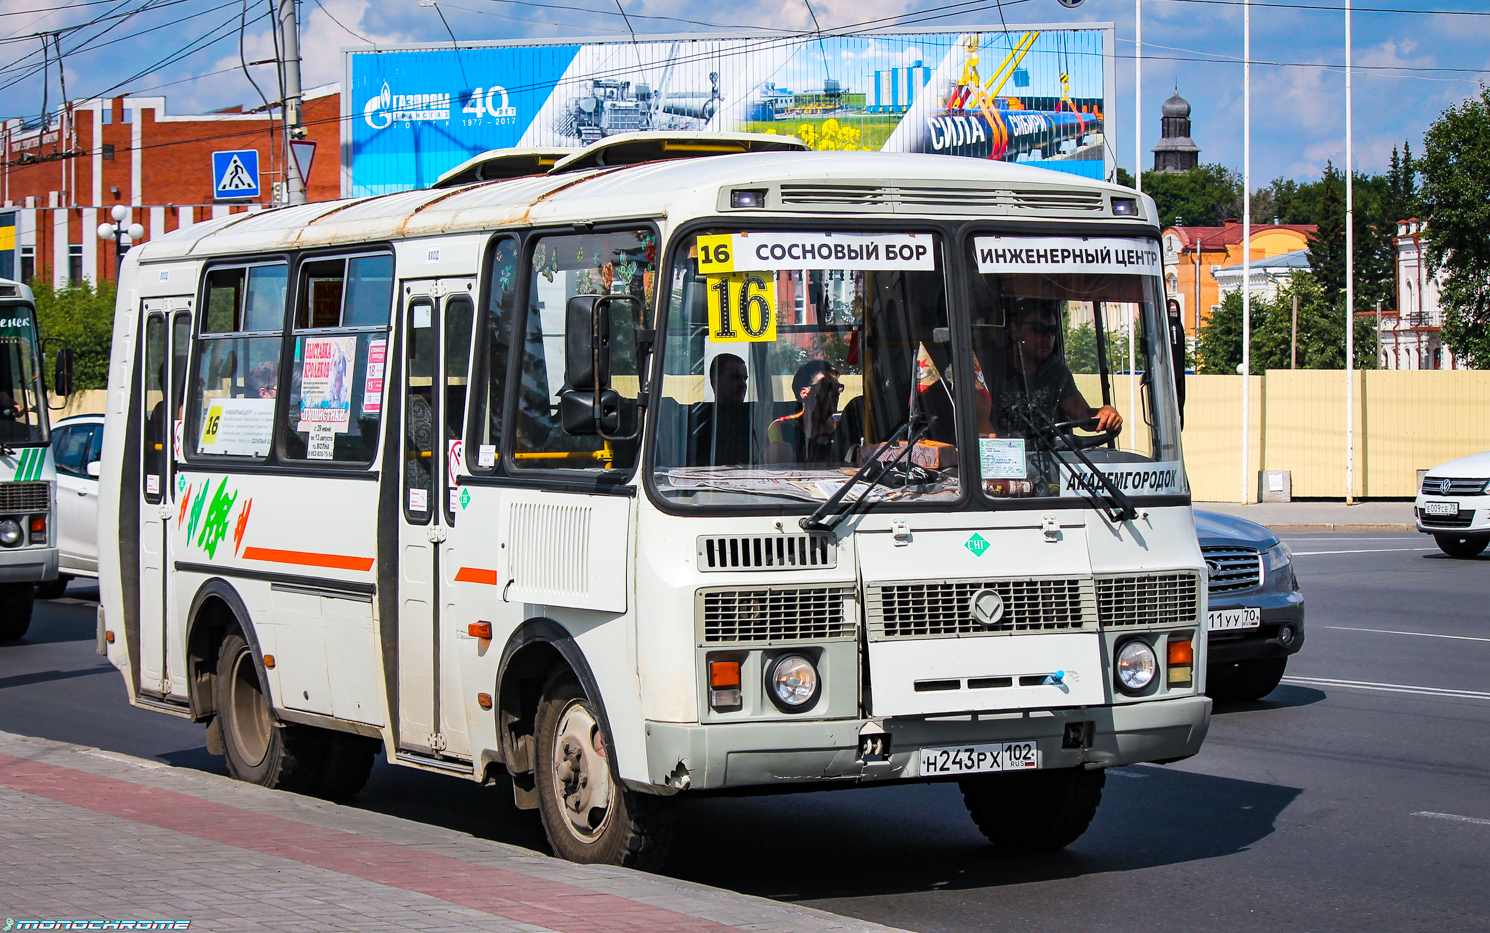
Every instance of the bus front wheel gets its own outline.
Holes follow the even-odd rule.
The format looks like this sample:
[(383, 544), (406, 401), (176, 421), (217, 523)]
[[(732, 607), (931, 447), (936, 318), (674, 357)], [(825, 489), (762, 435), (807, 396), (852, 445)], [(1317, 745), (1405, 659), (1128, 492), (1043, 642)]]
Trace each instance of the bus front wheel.
[(18, 640), (23, 637), (28, 629), (32, 616), (34, 593), (34, 584), (28, 583), (0, 583), (0, 642)]
[(996, 849), (1008, 853), (1035, 853), (1059, 850), (1073, 843), (1086, 831), (1097, 810), (1105, 783), (1105, 771), (1067, 768), (1058, 769), (971, 776), (958, 781), (965, 803), (974, 822)]
[(252, 649), (240, 633), (234, 632), (224, 638), (218, 656), (216, 709), (221, 720), (222, 742), (229, 772), (235, 779), (271, 788), (308, 794), (314, 790), (322, 750), (313, 729), (276, 722), (260, 680)]
[(557, 856), (577, 863), (618, 865), (652, 871), (661, 866), (670, 829), (668, 800), (627, 790), (616, 773), (595, 708), (571, 673), (562, 671), (549, 678), (536, 716), (536, 781), (540, 814), (547, 838)]

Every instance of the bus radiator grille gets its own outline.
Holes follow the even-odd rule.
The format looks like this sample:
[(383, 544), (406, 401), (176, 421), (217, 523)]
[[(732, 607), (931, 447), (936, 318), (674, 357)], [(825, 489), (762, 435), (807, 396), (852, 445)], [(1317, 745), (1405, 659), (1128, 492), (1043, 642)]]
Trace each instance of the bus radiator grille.
[(698, 594), (698, 613), (702, 623), (702, 643), (709, 645), (736, 643), (740, 644), (810, 642), (855, 638), (858, 632), (851, 601), (854, 589), (847, 586), (826, 587), (769, 587), (754, 589), (701, 590)]
[[(871, 640), (997, 635), (1096, 630), (1098, 614), (1091, 578), (1025, 579), (897, 583), (869, 586), (867, 593), (867, 616)], [(991, 625), (985, 625), (972, 616), (972, 598), (984, 588), (998, 592), (1003, 604), (1003, 615)]]
[(1196, 624), (1199, 618), (1199, 575), (1190, 571), (1178, 572), (1105, 576), (1096, 577), (1099, 612), (1103, 627), (1163, 626), (1167, 625)]
[(904, 212), (961, 215), (980, 213), (990, 214), (1035, 213), (1051, 216), (1087, 216), (1104, 213), (1107, 208), (1103, 196), (1098, 193), (960, 185), (945, 187), (931, 186), (863, 185), (826, 183), (788, 183), (780, 185), (779, 196), (782, 207), (800, 210), (821, 210), (889, 213)]
[(46, 512), (50, 505), (50, 484), (45, 482), (0, 483), (0, 512)]

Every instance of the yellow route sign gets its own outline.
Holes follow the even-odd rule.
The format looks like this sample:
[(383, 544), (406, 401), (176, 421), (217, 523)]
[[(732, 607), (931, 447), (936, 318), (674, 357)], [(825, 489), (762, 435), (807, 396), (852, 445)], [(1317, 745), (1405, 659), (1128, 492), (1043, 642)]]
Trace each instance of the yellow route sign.
[(708, 275), (706, 279), (709, 340), (715, 342), (775, 342), (777, 334), (775, 277), (771, 272), (722, 275)]

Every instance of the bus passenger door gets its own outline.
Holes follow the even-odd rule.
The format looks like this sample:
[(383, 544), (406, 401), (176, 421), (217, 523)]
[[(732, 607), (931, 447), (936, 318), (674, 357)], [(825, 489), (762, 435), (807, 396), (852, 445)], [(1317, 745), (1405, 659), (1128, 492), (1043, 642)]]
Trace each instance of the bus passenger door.
[(141, 647), (140, 689), (152, 695), (186, 697), (187, 688), (183, 626), (173, 608), (170, 587), (173, 551), (170, 532), (179, 512), (179, 491), (172, 485), (191, 331), (190, 297), (146, 300), (146, 313), (141, 424), (142, 442), (140, 549)]
[[(464, 414), (466, 372), (468, 367), (474, 279), (403, 281), (404, 295), (402, 477), (397, 645), (399, 748), (428, 756), (469, 757), (469, 747), (463, 710), (459, 701), (460, 671), (453, 661), (454, 639), (448, 631), (455, 620), (442, 604), (448, 595), (441, 585), (451, 558), (445, 553), (452, 515), (448, 507), (452, 468), (462, 454), (457, 439)], [(448, 322), (456, 339), (445, 334)]]

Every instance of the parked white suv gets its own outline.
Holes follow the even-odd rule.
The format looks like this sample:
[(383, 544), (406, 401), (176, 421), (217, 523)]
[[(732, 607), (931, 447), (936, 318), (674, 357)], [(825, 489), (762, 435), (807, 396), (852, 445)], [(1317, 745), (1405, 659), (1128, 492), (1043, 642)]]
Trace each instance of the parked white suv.
[(103, 441), (104, 419), (103, 415), (81, 415), (57, 421), (52, 428), (53, 459), (56, 465), (57, 541), (59, 553), (59, 570), (56, 580), (37, 584), (36, 596), (51, 600), (63, 595), (68, 582), (75, 577), (98, 577), (97, 521), (99, 474)]
[(1454, 460), (1429, 470), (1424, 477), (1415, 504), (1418, 531), (1433, 535), (1442, 552), (1457, 558), (1474, 558), (1490, 544), (1490, 451)]

